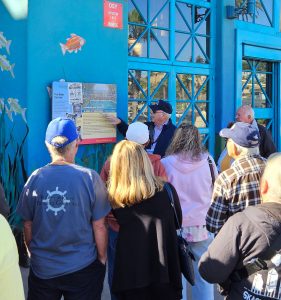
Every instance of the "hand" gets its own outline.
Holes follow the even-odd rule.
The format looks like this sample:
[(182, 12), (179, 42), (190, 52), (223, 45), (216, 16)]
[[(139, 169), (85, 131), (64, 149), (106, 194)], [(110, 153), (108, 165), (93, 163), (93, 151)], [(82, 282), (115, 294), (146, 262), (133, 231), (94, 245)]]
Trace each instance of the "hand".
[(108, 114), (103, 114), (106, 119), (113, 125), (117, 125), (121, 123), (121, 120), (118, 118), (112, 115)]
[(98, 257), (98, 260), (104, 265), (106, 265), (107, 258), (105, 257), (106, 258), (102, 258)]

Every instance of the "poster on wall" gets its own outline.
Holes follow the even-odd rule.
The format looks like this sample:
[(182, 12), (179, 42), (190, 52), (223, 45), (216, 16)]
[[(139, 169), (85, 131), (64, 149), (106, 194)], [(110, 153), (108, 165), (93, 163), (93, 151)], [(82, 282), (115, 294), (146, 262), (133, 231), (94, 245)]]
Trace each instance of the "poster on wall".
[(110, 1), (105, 0), (104, 3), (104, 26), (107, 27), (119, 29), (122, 29), (123, 27), (123, 7), (121, 3), (118, 3)]
[(75, 122), (78, 130), (82, 139), (81, 144), (112, 143), (116, 141), (116, 128), (107, 121), (105, 114), (111, 114), (116, 116), (116, 106), (117, 90), (115, 84), (101, 84), (91, 83), (69, 82), (59, 81), (61, 82), (53, 82), (52, 87), (52, 119), (59, 117), (67, 117), (73, 119)]

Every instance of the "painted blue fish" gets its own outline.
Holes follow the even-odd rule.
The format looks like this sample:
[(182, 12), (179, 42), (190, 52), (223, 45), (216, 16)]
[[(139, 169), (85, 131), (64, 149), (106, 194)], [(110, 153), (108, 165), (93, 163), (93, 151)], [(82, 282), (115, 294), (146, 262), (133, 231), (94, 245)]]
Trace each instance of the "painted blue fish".
[(7, 40), (5, 36), (4, 38), (3, 32), (0, 32), (0, 49), (3, 48), (5, 48), (8, 54), (10, 54), (10, 46), (12, 41), (11, 40)]
[(5, 55), (0, 55), (0, 67), (2, 72), (4, 71), (8, 71), (10, 72), (12, 77), (15, 78), (14, 72), (13, 71), (15, 64), (12, 64), (12, 66)]

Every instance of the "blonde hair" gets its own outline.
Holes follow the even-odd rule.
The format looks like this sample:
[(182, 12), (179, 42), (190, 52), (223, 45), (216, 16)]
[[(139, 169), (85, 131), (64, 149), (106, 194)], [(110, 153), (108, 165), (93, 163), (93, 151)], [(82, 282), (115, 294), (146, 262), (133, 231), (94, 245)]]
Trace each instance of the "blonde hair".
[(269, 158), (268, 158), (264, 172), (262, 176), (262, 180), (266, 180), (269, 188), (267, 193), (263, 196), (263, 200), (281, 203), (281, 167), (280, 169), (281, 163), (281, 154), (280, 152), (272, 154)]
[(116, 208), (121, 207), (130, 206), (136, 203), (138, 203), (153, 196), (157, 190), (163, 190), (163, 182), (158, 178), (154, 174), (153, 168), (149, 158), (142, 145), (129, 141), (125, 140), (118, 143), (115, 147), (111, 158), (108, 185), (109, 196), (112, 207)]
[(189, 156), (193, 159), (196, 160), (200, 159), (201, 154), (205, 152), (205, 150), (202, 144), (199, 132), (197, 128), (193, 125), (181, 124), (176, 130), (173, 138), (171, 143), (166, 152), (166, 156), (171, 155), (179, 154), (183, 156), (184, 157)]

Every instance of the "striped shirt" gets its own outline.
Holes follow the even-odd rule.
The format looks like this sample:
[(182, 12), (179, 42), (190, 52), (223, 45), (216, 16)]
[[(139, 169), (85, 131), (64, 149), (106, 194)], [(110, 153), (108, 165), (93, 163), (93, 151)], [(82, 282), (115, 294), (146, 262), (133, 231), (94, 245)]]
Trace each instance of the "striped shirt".
[(265, 166), (266, 160), (259, 155), (247, 155), (235, 160), (230, 168), (219, 175), (215, 182), (211, 205), (207, 213), (206, 220), (207, 229), (211, 232), (216, 233), (218, 232), (230, 216), (245, 209), (247, 206), (260, 204), (261, 200), (259, 188), (260, 186), (260, 179)]

